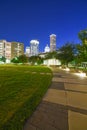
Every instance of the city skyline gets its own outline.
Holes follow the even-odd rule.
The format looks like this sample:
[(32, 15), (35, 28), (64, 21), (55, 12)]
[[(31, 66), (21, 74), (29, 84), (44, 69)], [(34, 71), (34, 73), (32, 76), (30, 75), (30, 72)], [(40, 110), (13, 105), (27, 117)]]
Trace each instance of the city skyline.
[(5, 39), (8, 41), (15, 41), (24, 43), (24, 46), (30, 46), (30, 40), (35, 39), (37, 39), (40, 43), (40, 51), (43, 52), (45, 47), (48, 44), (50, 47), (50, 34), (56, 34), (57, 38), (57, 48), (61, 46), (67, 42), (70, 42), (79, 43), (80, 41), (78, 37), (78, 32), (87, 28), (87, 22), (86, 13), (87, 7), (86, 5), (87, 1), (83, 0), (66, 0), (68, 1), (62, 0), (61, 1), (57, 0), (52, 1), (46, 0), (22, 0), (1, 0), (0, 5), (0, 40)]

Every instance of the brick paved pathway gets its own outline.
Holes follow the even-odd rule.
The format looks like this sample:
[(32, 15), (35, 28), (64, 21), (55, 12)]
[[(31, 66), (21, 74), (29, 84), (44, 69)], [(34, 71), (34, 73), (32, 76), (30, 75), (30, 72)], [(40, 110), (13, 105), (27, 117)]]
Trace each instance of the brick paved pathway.
[(53, 78), (51, 87), (48, 90), (42, 101), (33, 114), (27, 121), (24, 127), (24, 130), (87, 130), (87, 78), (81, 78), (77, 76), (61, 70), (58, 70), (54, 71), (54, 76)]

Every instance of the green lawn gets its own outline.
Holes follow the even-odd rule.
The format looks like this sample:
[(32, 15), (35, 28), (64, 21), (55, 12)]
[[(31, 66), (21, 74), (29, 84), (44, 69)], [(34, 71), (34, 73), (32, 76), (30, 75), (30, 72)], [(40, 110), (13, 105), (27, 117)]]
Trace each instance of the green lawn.
[(40, 102), (43, 96), (47, 90), (51, 83), (52, 77), (52, 72), (49, 68), (45, 67), (33, 66), (20, 65), (16, 66), (17, 65), (3, 66), (1, 64), (0, 69), (0, 130), (22, 130), (26, 119), (30, 116)]

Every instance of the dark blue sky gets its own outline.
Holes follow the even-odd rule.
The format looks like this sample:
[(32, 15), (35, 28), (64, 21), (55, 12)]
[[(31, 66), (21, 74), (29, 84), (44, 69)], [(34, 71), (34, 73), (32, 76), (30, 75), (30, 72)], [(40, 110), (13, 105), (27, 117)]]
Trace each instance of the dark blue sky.
[(87, 1), (85, 0), (0, 0), (0, 39), (5, 39), (8, 41), (16, 41), (23, 42), (25, 46), (29, 46), (29, 41), (33, 39), (35, 39), (39, 40), (40, 44), (40, 51), (43, 51), (45, 46), (50, 43), (49, 36), (52, 33), (57, 35), (57, 47), (59, 47), (66, 43), (67, 41), (77, 43), (81, 41), (78, 38), (78, 33), (79, 31), (87, 28)]

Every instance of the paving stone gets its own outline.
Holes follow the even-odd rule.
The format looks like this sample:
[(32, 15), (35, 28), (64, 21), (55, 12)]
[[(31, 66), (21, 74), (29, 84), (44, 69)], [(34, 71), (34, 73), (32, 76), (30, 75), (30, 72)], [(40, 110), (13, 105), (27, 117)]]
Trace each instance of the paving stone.
[(87, 115), (81, 114), (77, 112), (68, 111), (68, 116), (69, 126), (69, 130), (87, 130)]
[[(52, 75), (54, 76), (52, 82), (52, 83), (48, 91), (43, 98), (41, 103), (39, 105), (36, 110), (30, 118), (29, 118), (24, 127), (24, 130), (77, 130), (77, 128), (81, 129), (82, 130), (86, 130), (87, 128), (87, 101), (86, 103), (87, 95), (87, 87), (86, 89), (87, 83), (87, 77), (86, 79), (82, 79), (75, 75), (68, 73), (70, 72), (65, 72), (61, 70), (59, 70), (55, 68), (55, 73)], [(83, 124), (77, 124), (77, 120), (80, 121)]]
[(64, 83), (60, 82), (52, 82), (50, 89), (51, 88), (61, 90), (65, 90), (64, 85)]
[(24, 128), (24, 129), (29, 130), (37, 130), (37, 128), (32, 125), (31, 124), (27, 122), (27, 123)]
[(53, 103), (59, 104), (66, 105), (66, 92), (61, 90), (55, 89), (49, 89), (46, 95), (43, 99), (45, 101), (47, 101)]

